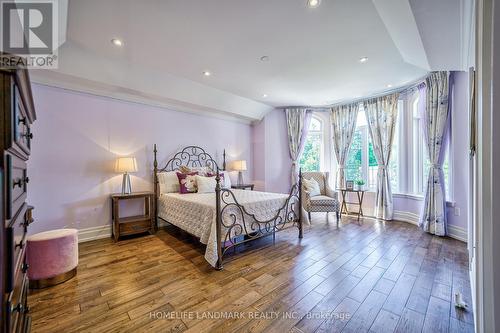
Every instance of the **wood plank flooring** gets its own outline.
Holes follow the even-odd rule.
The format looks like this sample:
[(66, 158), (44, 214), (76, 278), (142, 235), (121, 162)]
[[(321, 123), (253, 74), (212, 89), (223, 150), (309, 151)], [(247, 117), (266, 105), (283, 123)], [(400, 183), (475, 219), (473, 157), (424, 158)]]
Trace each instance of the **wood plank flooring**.
[(32, 332), (328, 332), (473, 332), (473, 316), (471, 307), (466, 311), (455, 309), (451, 296), (457, 291), (462, 292), (466, 303), (471, 304), (466, 244), (452, 239), (432, 236), (422, 232), (417, 227), (401, 222), (387, 222), (365, 219), (361, 225), (345, 216), (338, 230), (332, 214), (328, 223), (324, 213), (313, 214), (312, 226), (305, 228), (304, 239), (298, 240), (296, 229), (279, 233), (273, 246), (271, 239), (265, 239), (242, 254), (236, 254), (226, 262), (223, 271), (215, 271), (203, 259), (203, 249), (196, 240), (172, 227), (161, 230), (155, 235), (128, 239), (115, 243), (108, 239), (80, 244), (80, 260), (77, 276), (63, 284), (50, 288), (31, 292), (29, 299), (33, 321)]

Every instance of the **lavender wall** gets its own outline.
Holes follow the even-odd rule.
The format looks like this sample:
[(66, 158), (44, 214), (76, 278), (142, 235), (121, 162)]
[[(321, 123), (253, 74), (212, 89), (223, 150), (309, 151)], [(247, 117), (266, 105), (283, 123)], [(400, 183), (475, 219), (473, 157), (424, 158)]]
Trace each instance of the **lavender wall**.
[(245, 173), (245, 179), (251, 180), (252, 170), (252, 130), (250, 125), (219, 119), (180, 112), (59, 89), (35, 84), (33, 90), (38, 119), (34, 125), (33, 151), (28, 166), (31, 180), (28, 201), (35, 206), (36, 221), (30, 229), (32, 233), (56, 228), (69, 227), (84, 229), (110, 224), (110, 194), (121, 190), (121, 175), (114, 173), (114, 161), (118, 155), (134, 155), (137, 159), (139, 171), (131, 177), (134, 191), (152, 190), (152, 144), (158, 143), (160, 161), (166, 162), (168, 157), (184, 146), (192, 144), (201, 146), (221, 161), (222, 149), (226, 149), (229, 160), (246, 158), (250, 170)]
[(253, 135), (254, 133), (254, 178), (258, 189), (273, 192), (287, 193), (290, 189), (291, 160), (289, 154), (285, 112), (279, 109), (275, 109), (266, 115), (262, 121), (254, 125)]

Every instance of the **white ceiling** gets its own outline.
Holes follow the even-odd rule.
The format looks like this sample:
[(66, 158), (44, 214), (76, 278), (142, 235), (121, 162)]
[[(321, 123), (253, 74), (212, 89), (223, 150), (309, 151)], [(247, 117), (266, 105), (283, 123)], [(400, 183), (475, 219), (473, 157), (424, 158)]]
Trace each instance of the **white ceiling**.
[[(59, 51), (59, 71), (38, 71), (34, 76), (35, 81), (195, 112), (206, 112), (252, 120), (259, 119), (274, 106), (299, 105), (319, 106), (383, 91), (390, 84), (397, 87), (422, 77), (430, 70), (445, 69), (461, 69), (463, 39), (461, 5), (462, 1), (440, 0), (440, 6), (433, 6), (434, 1), (382, 0), (323, 0), (317, 9), (308, 8), (305, 0), (149, 0), (145, 1), (123, 0), (69, 0), (66, 42)], [(109, 43), (112, 38), (121, 38), (125, 45), (120, 48)], [(441, 37), (446, 36), (446, 48), (440, 47)], [(206, 69), (213, 73), (209, 78), (201, 75)], [(359, 63), (359, 57), (369, 57), (367, 63)], [(259, 61), (266, 54), (270, 61)]]

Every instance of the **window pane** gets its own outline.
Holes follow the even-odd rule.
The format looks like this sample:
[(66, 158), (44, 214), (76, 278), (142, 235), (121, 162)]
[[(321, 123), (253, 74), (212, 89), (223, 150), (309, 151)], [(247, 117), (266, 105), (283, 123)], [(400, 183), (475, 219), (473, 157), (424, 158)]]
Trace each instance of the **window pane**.
[(399, 141), (401, 120), (400, 118), (403, 113), (402, 111), (403, 105), (402, 101), (398, 101), (398, 107), (397, 112), (398, 112), (393, 141), (392, 144), (391, 155), (388, 167), (389, 178), (390, 180), (392, 192), (395, 193), (399, 192), (399, 165), (400, 167), (399, 158)]
[(319, 118), (313, 117), (310, 122), (308, 134), (306, 140), (304, 144), (304, 148), (299, 164), (303, 171), (320, 171), (323, 151), (322, 145), (323, 143), (322, 122)]
[(309, 131), (321, 131), (322, 127), (321, 125), (321, 121), (318, 119), (313, 117), (311, 120), (309, 127)]
[(371, 134), (367, 133), (368, 137), (368, 184), (369, 188), (374, 189), (376, 188), (377, 182), (377, 178), (378, 166), (376, 158), (374, 153), (372, 140), (370, 135)]
[(345, 167), (346, 180), (359, 180), (363, 179), (362, 174), (362, 145), (363, 143), (362, 132), (360, 128), (357, 128), (354, 134), (352, 143), (347, 160)]

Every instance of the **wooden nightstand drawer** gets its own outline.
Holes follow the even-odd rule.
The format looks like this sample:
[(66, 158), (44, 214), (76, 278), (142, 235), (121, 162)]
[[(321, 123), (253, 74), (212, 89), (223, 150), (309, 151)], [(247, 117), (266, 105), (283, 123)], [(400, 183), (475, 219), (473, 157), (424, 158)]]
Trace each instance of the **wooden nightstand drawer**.
[(145, 232), (149, 231), (151, 228), (151, 219), (147, 219), (149, 220), (136, 221), (126, 222), (120, 222), (119, 225), (119, 229), (120, 235), (126, 235), (138, 233)]
[[(154, 233), (156, 229), (154, 225), (154, 192), (135, 192), (137, 193), (125, 194), (115, 194), (111, 195), (112, 204), (113, 236), (116, 242), (122, 236), (142, 233), (147, 232)], [(136, 199), (143, 200), (143, 214), (135, 216), (122, 217), (120, 213), (120, 202), (131, 200), (138, 200)]]

